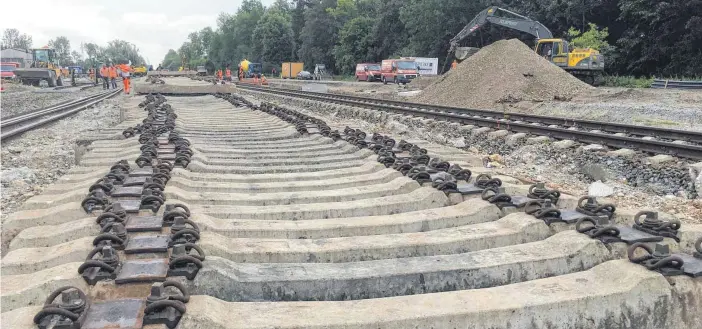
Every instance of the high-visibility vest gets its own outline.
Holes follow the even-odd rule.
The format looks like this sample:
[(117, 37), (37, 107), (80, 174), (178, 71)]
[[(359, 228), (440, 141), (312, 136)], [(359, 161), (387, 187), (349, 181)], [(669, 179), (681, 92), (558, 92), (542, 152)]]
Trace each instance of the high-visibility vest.
[(229, 69), (226, 70), (226, 75), (227, 77), (231, 77), (231, 70)]
[(111, 67), (109, 67), (108, 70), (109, 71), (108, 73), (110, 78), (116, 78), (117, 76), (117, 69), (113, 66)]
[(108, 74), (107, 67), (101, 67), (99, 72), (100, 72), (101, 77), (108, 77)]

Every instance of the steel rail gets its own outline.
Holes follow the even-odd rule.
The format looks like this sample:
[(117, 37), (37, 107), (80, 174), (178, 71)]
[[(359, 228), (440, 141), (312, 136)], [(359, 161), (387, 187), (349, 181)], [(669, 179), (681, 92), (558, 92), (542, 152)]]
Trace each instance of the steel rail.
[[(646, 139), (617, 135), (612, 133), (622, 133), (637, 136), (653, 136), (659, 138), (675, 140), (683, 140), (702, 143), (702, 133), (684, 131), (659, 128), (607, 123), (593, 121), (498, 112), (494, 111), (457, 108), (420, 104), (416, 103), (371, 99), (362, 97), (288, 90), (268, 87), (263, 88), (239, 84), (238, 89), (258, 91), (335, 103), (403, 114), (409, 114), (429, 118), (498, 129), (503, 129), (516, 132), (547, 136), (558, 139), (571, 139), (587, 143), (600, 144), (618, 148), (628, 148), (655, 154), (667, 154), (683, 158), (702, 160), (702, 146), (691, 144)], [(611, 133), (582, 130), (577, 129), (588, 129), (611, 132)]]
[(62, 103), (55, 105), (33, 112), (20, 115), (7, 119), (3, 119), (0, 125), (2, 132), (0, 135), (0, 139), (4, 140), (15, 135), (26, 132), (41, 126), (55, 121), (83, 110), (106, 99), (110, 98), (120, 93), (122, 89), (115, 89), (86, 97), (81, 99)]
[(66, 107), (78, 105), (89, 101), (94, 98), (99, 97), (102, 93), (98, 93), (83, 98), (64, 101), (59, 103), (48, 106), (48, 107), (25, 113), (20, 114), (2, 119), (2, 122), (0, 122), (0, 127), (5, 127), (15, 125), (22, 122), (51, 113), (55, 111), (59, 111)]
[(474, 115), (516, 121), (573, 127), (588, 130), (599, 130), (604, 132), (619, 133), (635, 136), (649, 136), (669, 140), (680, 140), (697, 144), (702, 144), (702, 132), (679, 130), (664, 128), (625, 124), (570, 118), (496, 111), (492, 110), (463, 108), (379, 99), (356, 96), (302, 91), (294, 91), (277, 88), (262, 88), (238, 83), (237, 87), (261, 90), (270, 90), (279, 93), (287, 93), (291, 95), (298, 95), (302, 94), (312, 97), (350, 101), (375, 105), (389, 105), (447, 112)]

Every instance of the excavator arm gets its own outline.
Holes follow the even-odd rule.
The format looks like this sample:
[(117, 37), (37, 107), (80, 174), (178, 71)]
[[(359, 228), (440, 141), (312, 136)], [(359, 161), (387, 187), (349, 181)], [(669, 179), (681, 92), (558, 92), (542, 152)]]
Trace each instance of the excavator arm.
[(538, 39), (548, 38), (552, 38), (553, 36), (550, 30), (542, 24), (527, 17), (496, 6), (492, 6), (482, 11), (455, 36), (450, 41), (450, 47), (449, 54), (453, 53), (457, 48), (459, 43), (484, 25), (488, 23), (506, 27), (533, 35)]

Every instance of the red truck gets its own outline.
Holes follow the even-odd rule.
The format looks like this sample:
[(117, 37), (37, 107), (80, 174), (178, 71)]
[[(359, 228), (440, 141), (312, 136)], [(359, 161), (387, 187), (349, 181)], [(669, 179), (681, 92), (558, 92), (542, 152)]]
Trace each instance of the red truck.
[(14, 72), (20, 65), (20, 63), (16, 62), (1, 62), (0, 65), (0, 78), (5, 79), (14, 79), (16, 76)]
[(413, 60), (405, 59), (389, 59), (387, 60), (383, 60), (381, 66), (381, 79), (384, 84), (387, 84), (389, 80), (396, 84), (403, 83), (407, 83), (418, 76), (418, 69), (416, 64)]
[(381, 80), (381, 65), (376, 63), (359, 63), (356, 67), (356, 73), (355, 71), (356, 80), (360, 81), (364, 80), (370, 82), (378, 80)]

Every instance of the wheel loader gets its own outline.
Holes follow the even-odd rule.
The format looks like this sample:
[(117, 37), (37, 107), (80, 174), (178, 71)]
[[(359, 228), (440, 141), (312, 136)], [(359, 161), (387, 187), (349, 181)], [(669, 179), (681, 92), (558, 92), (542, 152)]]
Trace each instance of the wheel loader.
[(42, 80), (46, 81), (49, 87), (63, 86), (62, 74), (61, 69), (56, 60), (55, 55), (55, 50), (48, 47), (32, 49), (33, 60), (30, 68), (22, 68), (15, 70), (16, 76), (21, 80), (23, 84), (31, 84), (37, 87)]
[(457, 34), (450, 42), (449, 57), (453, 52), (457, 62), (464, 60), (479, 50), (479, 48), (467, 47), (458, 47), (460, 42), (488, 23), (520, 31), (533, 35), (536, 39), (534, 50), (539, 55), (545, 58), (555, 65), (560, 67), (583, 81), (592, 85), (597, 85), (602, 80), (602, 76), (605, 66), (605, 59), (597, 50), (588, 48), (572, 48), (567, 40), (555, 38), (549, 29), (539, 22), (527, 17), (496, 6), (492, 6), (482, 11)]

